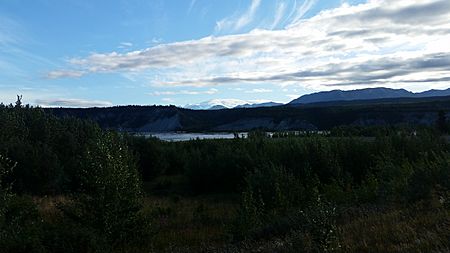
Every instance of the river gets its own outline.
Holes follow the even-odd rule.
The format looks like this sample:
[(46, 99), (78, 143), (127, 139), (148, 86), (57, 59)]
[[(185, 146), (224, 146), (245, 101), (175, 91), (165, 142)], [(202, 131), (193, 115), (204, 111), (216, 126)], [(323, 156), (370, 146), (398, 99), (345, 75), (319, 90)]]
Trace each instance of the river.
[[(231, 139), (235, 138), (235, 134), (233, 133), (196, 133), (176, 132), (163, 132), (159, 133), (135, 133), (135, 135), (140, 136), (151, 137), (155, 137), (161, 140), (166, 141), (186, 141), (198, 139)], [(243, 133), (238, 133), (239, 137), (247, 138), (247, 133), (245, 132), (241, 132)]]

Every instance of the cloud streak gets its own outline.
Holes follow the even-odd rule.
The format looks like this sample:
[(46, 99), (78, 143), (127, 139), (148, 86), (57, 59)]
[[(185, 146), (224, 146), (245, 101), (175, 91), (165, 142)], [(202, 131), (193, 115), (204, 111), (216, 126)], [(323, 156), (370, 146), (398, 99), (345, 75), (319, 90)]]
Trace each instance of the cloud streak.
[(78, 99), (74, 99), (59, 98), (55, 99), (39, 99), (35, 100), (35, 104), (36, 104), (43, 107), (70, 107), (77, 108), (98, 107), (108, 107), (112, 106), (112, 103), (108, 101), (92, 100)]
[(254, 19), (257, 11), (261, 3), (261, 0), (252, 0), (252, 1), (248, 9), (241, 15), (226, 18), (219, 21), (217, 23), (215, 28), (216, 32), (221, 32), (225, 30), (237, 31), (250, 24)]
[(49, 79), (69, 78), (77, 78), (82, 76), (87, 73), (85, 71), (69, 70), (55, 70), (57, 71), (52, 71), (48, 73), (47, 72), (46, 78)]
[(191, 0), (188, 8), (188, 12), (187, 10), (188, 14), (192, 11), (192, 10), (195, 5), (197, 0)]
[(206, 94), (210, 95), (218, 93), (218, 90), (214, 88), (213, 88), (203, 91), (186, 90), (174, 91), (157, 91), (150, 93), (149, 94), (149, 95), (156, 96), (178, 95), (195, 95)]
[[(328, 89), (332, 87), (346, 88), (357, 85), (364, 87), (379, 85), (396, 87), (402, 85), (414, 90), (422, 87), (433, 88), (440, 87), (450, 75), (450, 2), (446, 0), (374, 0), (367, 3), (354, 6), (344, 5), (338, 8), (321, 12), (314, 17), (303, 19), (305, 13), (316, 1), (305, 1), (296, 11), (293, 23), (280, 30), (270, 30), (256, 29), (248, 33), (215, 37), (211, 36), (200, 39), (159, 45), (142, 50), (125, 53), (114, 52), (103, 54), (95, 53), (83, 58), (70, 59), (68, 70), (58, 70), (48, 75), (54, 78), (66, 77), (77, 77), (90, 73), (131, 72), (159, 73), (159, 78), (149, 79), (150, 85), (169, 86), (186, 86), (197, 87), (226, 84), (253, 83), (268, 83), (282, 86), (297, 85), (312, 89)], [(252, 1), (253, 10), (259, 6), (259, 1)], [(248, 21), (240, 21), (240, 26)], [(253, 13), (250, 9), (246, 13)]]
[(294, 24), (300, 21), (304, 16), (314, 5), (317, 1), (318, 0), (306, 0), (297, 8), (295, 16), (292, 22)]
[(276, 10), (275, 14), (274, 19), (270, 27), (272, 30), (278, 26), (282, 21), (285, 15), (286, 10), (287, 6), (286, 2), (281, 2), (277, 4)]
[(254, 89), (246, 91), (244, 92), (247, 93), (269, 93), (273, 91), (274, 90), (268, 89), (260, 88), (258, 89)]

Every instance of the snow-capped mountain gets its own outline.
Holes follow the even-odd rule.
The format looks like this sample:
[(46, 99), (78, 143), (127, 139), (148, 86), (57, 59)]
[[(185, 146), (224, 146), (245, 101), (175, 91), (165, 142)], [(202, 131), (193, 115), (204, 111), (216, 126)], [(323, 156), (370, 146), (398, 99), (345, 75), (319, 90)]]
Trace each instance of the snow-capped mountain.
[(237, 99), (215, 99), (207, 101), (197, 104), (189, 104), (185, 106), (184, 107), (184, 108), (196, 110), (217, 110), (222, 109), (241, 108), (245, 108), (266, 107), (280, 105), (282, 105), (280, 103), (276, 103), (267, 101), (248, 101)]
[(185, 106), (184, 107), (184, 108), (196, 110), (220, 109), (233, 108), (239, 105), (245, 104), (248, 102), (247, 101), (236, 99), (214, 99), (207, 101), (196, 104), (189, 104)]

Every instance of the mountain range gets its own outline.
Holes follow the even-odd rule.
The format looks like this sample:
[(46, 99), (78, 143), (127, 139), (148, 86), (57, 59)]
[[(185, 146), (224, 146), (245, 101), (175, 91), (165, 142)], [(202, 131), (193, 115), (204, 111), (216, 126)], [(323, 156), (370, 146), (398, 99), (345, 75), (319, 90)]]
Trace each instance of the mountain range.
[(189, 104), (183, 107), (187, 109), (198, 110), (218, 110), (223, 109), (244, 108), (268, 107), (274, 106), (283, 105), (282, 103), (270, 102), (266, 102), (256, 103), (253, 101), (248, 101), (236, 99), (213, 99), (208, 101), (202, 102), (198, 104)]
[[(269, 131), (302, 130), (325, 130), (344, 125), (361, 126), (390, 125), (406, 124), (411, 125), (426, 125), (430, 126), (436, 124), (439, 115), (443, 112), (450, 118), (450, 89), (444, 90), (434, 90), (418, 93), (414, 93), (404, 90), (379, 88), (350, 91), (336, 91), (322, 92), (303, 96), (286, 105), (272, 106), (277, 104), (270, 103), (260, 104), (245, 104), (241, 105), (227, 101), (231, 109), (221, 110), (196, 110), (171, 106), (121, 106), (102, 108), (45, 108), (59, 117), (72, 117), (85, 118), (98, 122), (102, 128), (131, 132), (170, 132), (179, 131), (196, 132), (230, 132), (249, 131), (253, 129), (263, 129)], [(222, 104), (214, 104), (215, 108), (220, 109)]]
[[(416, 93), (403, 89), (394, 89), (381, 87), (379, 88), (370, 88), (346, 91), (340, 90), (325, 91), (304, 95), (286, 104), (289, 105), (301, 105), (305, 104), (344, 101), (372, 100), (381, 99), (410, 98), (424, 98), (429, 97), (450, 96), (450, 89), (440, 90), (432, 90)], [(279, 106), (286, 105), (282, 103), (272, 102), (255, 103), (255, 102), (236, 99), (215, 99), (197, 104), (188, 104), (183, 108), (195, 110), (213, 110), (228, 109), (268, 107)]]
[(305, 104), (325, 102), (340, 101), (365, 100), (379, 99), (396, 98), (423, 98), (427, 97), (448, 96), (450, 95), (450, 88), (445, 90), (431, 90), (419, 93), (415, 93), (402, 89), (378, 88), (369, 88), (365, 89), (353, 90), (347, 91), (337, 90), (320, 92), (306, 95), (300, 97), (288, 103), (292, 105), (299, 104)]

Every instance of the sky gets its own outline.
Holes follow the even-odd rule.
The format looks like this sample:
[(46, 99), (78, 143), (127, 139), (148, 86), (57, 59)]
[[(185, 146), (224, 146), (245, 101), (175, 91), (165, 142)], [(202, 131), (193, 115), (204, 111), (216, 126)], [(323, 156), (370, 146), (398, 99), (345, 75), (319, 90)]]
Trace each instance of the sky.
[(17, 94), (23, 94), (23, 103), (44, 106), (86, 107), (137, 104), (141, 105), (170, 104), (181, 106), (212, 100), (258, 102), (274, 101), (284, 103), (307, 93), (338, 89), (346, 90), (373, 87), (403, 88), (416, 92), (432, 89), (450, 88), (450, 0), (225, 0), (0, 0), (0, 101), (6, 103), (15, 102)]

